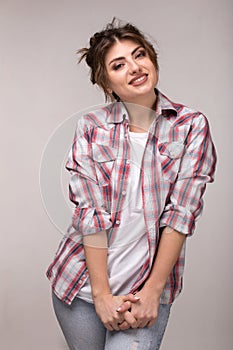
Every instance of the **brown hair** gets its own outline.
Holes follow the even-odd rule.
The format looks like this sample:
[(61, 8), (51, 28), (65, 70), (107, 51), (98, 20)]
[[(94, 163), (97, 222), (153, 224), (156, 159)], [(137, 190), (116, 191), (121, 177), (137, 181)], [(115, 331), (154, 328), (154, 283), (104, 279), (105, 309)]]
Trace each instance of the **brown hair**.
[(113, 98), (118, 99), (118, 97), (116, 94), (110, 95), (107, 88), (108, 86), (108, 81), (106, 69), (105, 64), (105, 57), (107, 52), (114, 44), (118, 40), (125, 40), (123, 39), (131, 40), (141, 45), (147, 52), (149, 56), (157, 71), (158, 71), (157, 53), (155, 51), (151, 43), (147, 40), (142, 32), (137, 28), (133, 25), (129, 23), (122, 25), (121, 22), (114, 17), (111, 23), (107, 24), (107, 26), (101, 31), (96, 33), (91, 37), (89, 42), (90, 46), (89, 48), (83, 48), (78, 50), (76, 54), (81, 55), (79, 63), (85, 58), (87, 64), (90, 68), (90, 79), (93, 84), (96, 84), (102, 88), (105, 94), (106, 100), (109, 96), (112, 100)]

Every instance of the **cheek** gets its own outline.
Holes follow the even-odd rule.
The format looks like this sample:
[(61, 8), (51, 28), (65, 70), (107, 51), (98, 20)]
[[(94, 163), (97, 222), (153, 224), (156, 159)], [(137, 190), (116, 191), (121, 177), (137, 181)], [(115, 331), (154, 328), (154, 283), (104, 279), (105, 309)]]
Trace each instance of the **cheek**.
[(153, 65), (153, 79), (156, 83), (158, 80), (158, 73), (155, 69)]
[(121, 75), (119, 73), (118, 75), (113, 77), (111, 75), (109, 78), (109, 84), (110, 86), (116, 88), (117, 86), (118, 90), (121, 86), (123, 82), (123, 79)]
[(157, 71), (152, 61), (148, 60), (150, 61), (147, 61), (147, 66), (149, 70), (154, 72), (155, 75), (157, 75)]

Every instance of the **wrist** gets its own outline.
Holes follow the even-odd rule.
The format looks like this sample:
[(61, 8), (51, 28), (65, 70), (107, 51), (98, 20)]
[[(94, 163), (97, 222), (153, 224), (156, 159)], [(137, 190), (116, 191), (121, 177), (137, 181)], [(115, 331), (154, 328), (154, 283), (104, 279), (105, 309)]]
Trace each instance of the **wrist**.
[(164, 283), (157, 283), (153, 281), (154, 282), (147, 280), (149, 281), (146, 281), (143, 287), (143, 291), (144, 290), (150, 293), (150, 295), (154, 295), (158, 297), (156, 298), (160, 298), (163, 292), (164, 287)]
[(108, 295), (112, 295), (110, 289), (108, 288), (104, 289), (94, 289), (92, 290), (92, 294), (93, 300), (95, 300), (101, 298), (102, 298)]

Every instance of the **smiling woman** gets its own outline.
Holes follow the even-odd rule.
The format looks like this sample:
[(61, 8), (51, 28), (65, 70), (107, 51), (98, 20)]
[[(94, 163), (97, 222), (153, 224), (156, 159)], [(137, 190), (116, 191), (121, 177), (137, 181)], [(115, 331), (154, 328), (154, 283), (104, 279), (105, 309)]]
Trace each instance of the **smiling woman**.
[(154, 88), (156, 85), (158, 80), (158, 76), (156, 68), (150, 58), (145, 48), (130, 40), (125, 39), (121, 41), (117, 40), (115, 44), (111, 47), (106, 55), (105, 61), (105, 65), (108, 77), (108, 90), (110, 93), (114, 92), (122, 100), (131, 103), (136, 103), (149, 108), (153, 108), (156, 98), (154, 92)]
[(202, 198), (207, 183), (213, 181), (216, 159), (215, 149), (211, 137), (207, 119), (202, 113), (171, 101), (156, 88), (158, 81), (158, 70), (157, 55), (152, 45), (136, 27), (128, 23), (123, 25), (114, 20), (102, 31), (94, 34), (90, 41), (90, 48), (81, 48), (78, 52), (91, 69), (91, 82), (100, 86), (111, 103), (80, 118), (66, 166), (71, 173), (70, 188), (70, 199), (75, 205), (72, 227), (64, 238), (46, 274), (52, 283), (54, 309), (70, 349), (89, 350), (113, 350), (124, 349), (159, 350), (167, 324), (171, 306), (181, 291), (184, 267), (186, 237), (193, 235), (196, 221), (202, 212), (203, 205)]
[[(88, 65), (91, 69), (91, 80), (93, 84), (98, 84), (104, 91), (106, 98), (109, 97), (115, 99), (116, 97), (108, 88), (108, 82), (107, 69), (109, 68), (106, 64), (107, 55), (109, 54), (109, 49), (113, 49), (116, 44), (125, 41), (129, 41), (135, 45), (131, 55), (134, 56), (136, 52), (133, 51), (139, 49), (144, 49), (137, 53), (139, 57), (144, 55), (148, 56), (156, 71), (158, 72), (158, 68), (157, 54), (152, 45), (136, 27), (129, 23), (121, 26), (117, 24), (117, 20), (113, 19), (112, 23), (109, 23), (104, 31), (95, 33), (90, 39), (90, 48), (82, 48), (76, 52), (81, 55), (79, 63), (85, 58)], [(124, 62), (118, 62), (116, 61), (126, 58), (116, 51), (116, 56), (111, 59), (108, 63), (109, 64), (113, 59), (115, 70), (119, 70), (119, 64)]]

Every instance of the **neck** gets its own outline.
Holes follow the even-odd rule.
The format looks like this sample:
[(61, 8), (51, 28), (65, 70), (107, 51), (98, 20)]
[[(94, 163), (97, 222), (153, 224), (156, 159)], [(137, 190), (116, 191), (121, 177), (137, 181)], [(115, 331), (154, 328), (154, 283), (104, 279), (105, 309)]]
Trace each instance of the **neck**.
[(154, 108), (156, 104), (157, 96), (154, 90), (154, 88), (149, 94), (138, 96), (133, 99), (130, 101), (124, 101), (133, 104), (142, 106), (149, 109), (154, 109)]
[(137, 100), (137, 104), (131, 103), (128, 102), (124, 103), (127, 110), (129, 114), (130, 124), (130, 130), (132, 131), (139, 132), (143, 132), (148, 131), (149, 128), (154, 119), (155, 115), (156, 99), (157, 96), (154, 94), (153, 98), (153, 102), (149, 103), (148, 98), (146, 102), (147, 103), (140, 104), (139, 105)]

